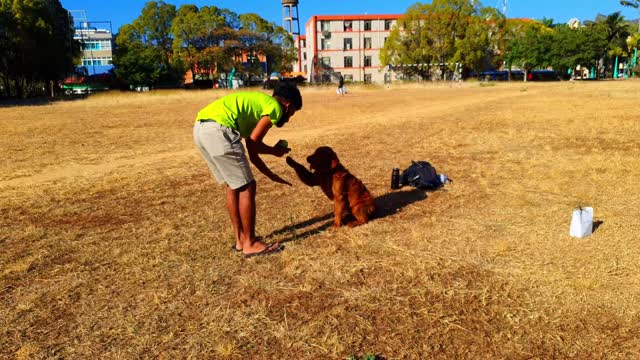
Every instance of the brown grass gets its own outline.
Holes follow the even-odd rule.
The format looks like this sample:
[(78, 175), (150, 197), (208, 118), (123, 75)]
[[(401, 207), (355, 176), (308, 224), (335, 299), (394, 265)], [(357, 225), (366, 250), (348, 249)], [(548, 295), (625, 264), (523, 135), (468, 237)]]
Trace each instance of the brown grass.
[[(223, 200), (224, 189), (216, 185), (192, 144), (191, 129), (196, 111), (224, 92), (210, 91), (100, 94), (84, 100), (40, 106), (0, 108), (0, 146), (4, 158), (0, 165), (0, 358), (128, 358), (343, 359), (350, 355), (377, 354), (387, 359), (462, 358), (640, 358), (640, 232), (638, 182), (640, 167), (639, 82), (609, 82), (518, 83), (484, 87), (474, 82), (451, 88), (445, 85), (405, 86), (392, 89), (352, 88), (346, 97), (337, 97), (332, 88), (303, 90), (304, 107), (285, 128), (270, 131), (267, 143), (287, 138), (299, 162), (319, 145), (332, 145), (350, 171), (363, 180), (384, 205), (385, 216), (359, 228), (330, 230), (332, 205), (317, 188), (303, 187), (281, 158), (266, 157), (271, 169), (294, 182), (294, 187), (279, 186), (258, 174), (258, 234), (288, 246), (281, 255), (245, 260), (228, 250), (234, 238)], [(427, 160), (455, 180), (443, 190), (426, 194), (405, 188), (394, 193), (388, 189), (391, 167), (407, 168), (411, 160)], [(592, 205), (601, 224), (590, 238), (576, 239), (567, 236), (572, 209), (580, 205)]]

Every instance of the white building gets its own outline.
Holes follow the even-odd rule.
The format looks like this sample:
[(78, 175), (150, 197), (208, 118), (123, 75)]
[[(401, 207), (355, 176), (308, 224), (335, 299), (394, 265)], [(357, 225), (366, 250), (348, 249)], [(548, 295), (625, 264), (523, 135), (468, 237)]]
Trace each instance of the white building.
[(311, 83), (336, 81), (337, 73), (342, 73), (346, 82), (352, 81), (370, 83), (383, 83), (385, 76), (385, 68), (387, 64), (381, 64), (379, 58), (380, 51), (397, 21), (402, 15), (398, 14), (388, 14), (386, 15), (348, 15), (314, 16), (308, 21), (305, 27), (306, 36), (299, 36), (296, 43), (298, 50), (298, 60), (294, 67), (294, 71), (303, 72)]
[(111, 31), (104, 29), (94, 28), (87, 26), (75, 29), (74, 39), (80, 41), (83, 47), (81, 63), (76, 66), (83, 66), (88, 70), (89, 74), (104, 73), (108, 72), (113, 67), (112, 63), (113, 57), (113, 37)]
[[(95, 74), (106, 73), (113, 68), (112, 62), (113, 58), (113, 38), (110, 21), (89, 21), (85, 10), (69, 10), (69, 19), (75, 30), (73, 38), (81, 43), (82, 55), (79, 63), (75, 64), (77, 68), (83, 68), (90, 74)], [(96, 27), (98, 26), (108, 26), (109, 29)]]

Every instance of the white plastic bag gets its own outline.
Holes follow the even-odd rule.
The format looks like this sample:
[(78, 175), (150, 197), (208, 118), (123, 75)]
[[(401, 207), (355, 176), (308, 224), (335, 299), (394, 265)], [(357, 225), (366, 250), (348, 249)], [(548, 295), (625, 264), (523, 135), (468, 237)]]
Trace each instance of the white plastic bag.
[(570, 236), (574, 237), (581, 238), (588, 236), (592, 234), (593, 226), (593, 207), (581, 207), (574, 210), (572, 216), (570, 228)]

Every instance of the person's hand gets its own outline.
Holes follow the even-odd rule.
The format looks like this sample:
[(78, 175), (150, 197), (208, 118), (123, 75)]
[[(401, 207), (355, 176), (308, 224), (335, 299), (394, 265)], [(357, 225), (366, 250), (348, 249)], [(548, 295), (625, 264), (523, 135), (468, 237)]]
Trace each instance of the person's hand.
[(281, 157), (290, 152), (291, 150), (291, 148), (287, 148), (278, 146), (274, 146), (273, 148), (273, 152), (272, 154), (277, 157)]
[(293, 185), (289, 182), (283, 179), (277, 175), (273, 174), (273, 176), (271, 178), (272, 181), (283, 184), (291, 186)]
[(296, 164), (297, 166), (297, 162), (292, 158), (289, 156), (287, 156), (286, 159), (286, 163), (291, 167), (295, 167)]

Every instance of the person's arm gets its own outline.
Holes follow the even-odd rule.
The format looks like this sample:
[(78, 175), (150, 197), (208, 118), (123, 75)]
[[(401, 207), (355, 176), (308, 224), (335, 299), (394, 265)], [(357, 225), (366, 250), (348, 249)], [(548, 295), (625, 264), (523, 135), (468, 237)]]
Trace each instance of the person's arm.
[(289, 152), (291, 150), (280, 147), (272, 147), (263, 143), (263, 139), (272, 125), (269, 116), (264, 116), (259, 121), (255, 128), (252, 132), (249, 137), (245, 140), (250, 161), (254, 164), (259, 171), (272, 180), (276, 182), (291, 185), (289, 182), (281, 178), (270, 170), (259, 156), (259, 154), (268, 154), (280, 157)]

